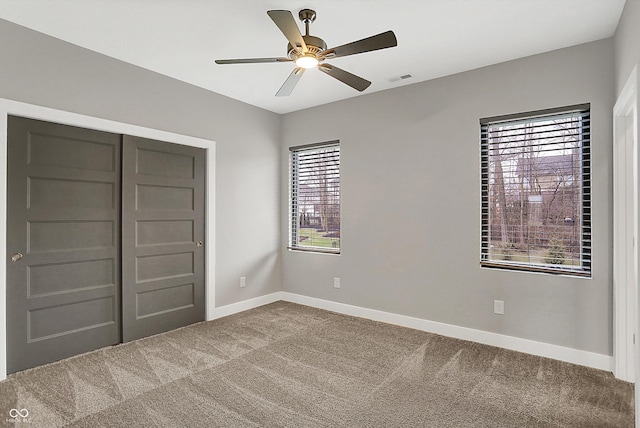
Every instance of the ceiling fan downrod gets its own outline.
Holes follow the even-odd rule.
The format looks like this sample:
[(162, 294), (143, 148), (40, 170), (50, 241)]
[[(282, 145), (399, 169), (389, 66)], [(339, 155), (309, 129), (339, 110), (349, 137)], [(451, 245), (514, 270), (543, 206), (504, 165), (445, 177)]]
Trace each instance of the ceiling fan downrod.
[(304, 23), (306, 36), (309, 36), (309, 27), (311, 23), (315, 21), (316, 17), (316, 13), (314, 10), (308, 9), (302, 9), (299, 13), (299, 19)]

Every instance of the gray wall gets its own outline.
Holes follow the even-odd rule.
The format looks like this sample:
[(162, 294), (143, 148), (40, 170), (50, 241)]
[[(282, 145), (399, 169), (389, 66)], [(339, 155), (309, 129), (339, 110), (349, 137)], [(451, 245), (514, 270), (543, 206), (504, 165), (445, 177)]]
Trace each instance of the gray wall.
[(619, 22), (615, 37), (615, 69), (616, 95), (620, 93), (629, 76), (634, 66), (640, 62), (640, 0), (627, 0)]
[[(216, 307), (281, 290), (281, 266), (279, 262), (279, 190), (280, 117), (275, 114), (61, 41), (0, 19), (0, 97), (58, 109), (216, 141)], [(238, 287), (240, 276), (247, 276), (247, 288)]]
[[(355, 98), (284, 115), (281, 165), (286, 165), (289, 146), (339, 139), (342, 147), (341, 179), (342, 191), (342, 254), (338, 256), (283, 251), (283, 290), (308, 296), (610, 355), (612, 351), (612, 163), (611, 114), (614, 96), (613, 39), (607, 39), (475, 70), (469, 72)], [(479, 269), (480, 223), (479, 118), (576, 104), (591, 102), (593, 159), (593, 279), (588, 279), (484, 269)], [(282, 211), (287, 211), (288, 171), (282, 167)], [(505, 316), (493, 314), (493, 299), (505, 300)], [(283, 243), (288, 241), (288, 223), (285, 215), (281, 224)], [(341, 290), (333, 288), (333, 276), (342, 278)]]

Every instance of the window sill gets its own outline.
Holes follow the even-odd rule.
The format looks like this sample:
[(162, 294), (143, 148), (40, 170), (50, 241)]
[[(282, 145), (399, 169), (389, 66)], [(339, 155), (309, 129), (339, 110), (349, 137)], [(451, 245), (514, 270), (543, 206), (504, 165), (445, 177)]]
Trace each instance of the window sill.
[(592, 273), (581, 270), (559, 269), (555, 269), (543, 266), (512, 264), (488, 261), (483, 261), (479, 263), (481, 268), (487, 268), (508, 271), (530, 273), (546, 274), (570, 277), (576, 278), (591, 279), (592, 277)]
[(287, 247), (288, 250), (293, 252), (308, 253), (322, 254), (335, 255), (340, 255), (340, 249), (336, 250), (317, 248), (292, 247)]

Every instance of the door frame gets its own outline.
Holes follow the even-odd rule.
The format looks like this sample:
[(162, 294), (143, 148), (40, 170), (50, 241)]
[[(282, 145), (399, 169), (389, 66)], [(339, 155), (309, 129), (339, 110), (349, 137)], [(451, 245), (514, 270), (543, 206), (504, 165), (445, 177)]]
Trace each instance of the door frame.
[[(639, 383), (640, 375), (638, 344), (640, 336), (634, 341), (634, 337), (640, 330), (638, 323), (638, 284), (639, 264), (637, 247), (639, 226), (638, 205), (640, 184), (638, 180), (640, 165), (638, 149), (638, 124), (639, 120), (638, 101), (638, 88), (639, 80), (637, 64), (630, 75), (613, 109), (613, 148), (614, 168), (613, 172), (614, 198), (613, 208), (614, 230), (613, 291), (614, 302), (613, 315), (613, 371), (615, 376), (626, 381)], [(631, 148), (631, 172), (622, 166), (629, 154)], [(632, 141), (628, 141), (627, 129), (632, 126)], [(631, 281), (623, 280), (630, 273)], [(632, 196), (631, 201), (626, 197), (631, 192)], [(627, 217), (631, 213), (631, 226)], [(639, 393), (636, 389), (636, 401)], [(628, 256), (632, 251), (632, 257)]]
[(124, 134), (206, 149), (205, 216), (205, 320), (214, 319), (215, 299), (215, 151), (216, 145), (215, 141), (119, 122), (11, 100), (0, 98), (0, 261), (0, 331), (0, 381), (6, 379), (7, 375), (6, 365), (7, 357), (6, 329), (7, 325), (6, 300), (6, 255), (7, 170), (7, 116), (12, 115), (119, 134)]

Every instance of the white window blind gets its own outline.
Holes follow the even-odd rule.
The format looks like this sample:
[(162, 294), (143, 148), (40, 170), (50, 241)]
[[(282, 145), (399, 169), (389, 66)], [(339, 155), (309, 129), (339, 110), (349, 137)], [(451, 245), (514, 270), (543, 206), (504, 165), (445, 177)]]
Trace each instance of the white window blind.
[(589, 104), (481, 120), (481, 266), (586, 276), (591, 276), (591, 204), (590, 117)]
[(291, 208), (290, 249), (320, 252), (340, 253), (340, 149), (339, 142), (330, 142), (290, 148), (290, 156), (291, 178), (290, 184)]

